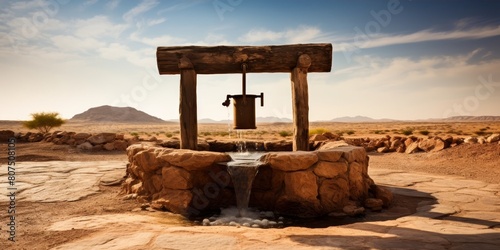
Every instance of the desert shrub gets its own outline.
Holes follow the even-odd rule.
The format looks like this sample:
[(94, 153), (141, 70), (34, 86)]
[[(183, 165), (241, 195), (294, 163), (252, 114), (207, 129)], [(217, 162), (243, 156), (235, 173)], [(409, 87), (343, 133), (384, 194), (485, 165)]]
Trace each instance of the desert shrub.
[(349, 135), (351, 135), (355, 133), (355, 131), (353, 130), (346, 130), (345, 133)]
[(313, 129), (309, 130), (309, 134), (310, 136), (316, 134), (322, 134), (330, 131), (326, 130), (328, 129), (320, 128), (315, 128), (317, 129)]
[(427, 130), (422, 130), (418, 132), (420, 133), (420, 134), (425, 136), (430, 134), (431, 133)]
[(174, 134), (168, 132), (166, 133), (165, 134), (167, 138), (171, 138), (173, 135)]
[(480, 131), (484, 132), (490, 128), (488, 127), (484, 127), (486, 128), (481, 128)]
[(488, 133), (483, 130), (478, 130), (480, 131), (475, 131), (474, 133), (479, 136), (483, 136)]
[(66, 122), (61, 118), (60, 118), (58, 113), (57, 112), (53, 112), (49, 113), (42, 112), (40, 113), (35, 113), (31, 114), (32, 118), (32, 120), (23, 122), (23, 126), (24, 126), (29, 129), (36, 129), (40, 131), (42, 133), (48, 133), (51, 129), (55, 127), (59, 127)]
[(414, 131), (412, 128), (404, 128), (406, 129), (401, 129), (401, 132), (402, 134), (407, 136), (413, 134), (413, 130)]
[(217, 133), (221, 136), (229, 136), (229, 132), (224, 132), (226, 131), (222, 132)]
[(385, 132), (382, 130), (373, 130), (372, 133), (375, 134), (382, 134)]
[(139, 133), (135, 132), (131, 132), (130, 135), (133, 136), (139, 136)]
[(280, 130), (279, 135), (283, 137), (287, 137), (293, 135), (293, 133), (289, 131), (281, 131)]

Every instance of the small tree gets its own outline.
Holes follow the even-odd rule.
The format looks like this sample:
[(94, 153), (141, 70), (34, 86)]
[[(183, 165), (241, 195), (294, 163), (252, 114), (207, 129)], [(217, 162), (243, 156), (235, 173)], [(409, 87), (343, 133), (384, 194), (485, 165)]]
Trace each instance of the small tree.
[(61, 126), (61, 125), (65, 123), (65, 121), (58, 116), (60, 115), (56, 112), (48, 113), (43, 112), (39, 113), (35, 113), (31, 114), (32, 118), (32, 120), (24, 122), (23, 124), (26, 128), (31, 129), (37, 129), (41, 132), (44, 133), (48, 133), (52, 128)]

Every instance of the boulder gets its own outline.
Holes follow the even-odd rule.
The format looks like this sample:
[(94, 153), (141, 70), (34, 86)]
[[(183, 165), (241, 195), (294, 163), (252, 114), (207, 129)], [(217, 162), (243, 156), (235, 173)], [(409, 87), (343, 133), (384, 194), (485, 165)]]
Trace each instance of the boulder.
[(386, 153), (390, 151), (390, 148), (386, 146), (381, 147), (377, 148), (377, 152), (380, 153)]
[(356, 216), (364, 214), (365, 210), (363, 207), (358, 207), (354, 205), (348, 205), (343, 207), (343, 212), (348, 215), (351, 216)]
[(72, 138), (76, 140), (83, 140), (87, 139), (92, 135), (88, 133), (78, 133), (72, 136)]
[(382, 200), (384, 208), (385, 207), (389, 207), (393, 200), (393, 194), (387, 189), (374, 184), (370, 186), (370, 190), (373, 194), (375, 198)]
[(494, 143), (495, 142), (500, 141), (500, 134), (493, 134), (489, 136), (486, 140), (486, 142), (490, 143)]
[(354, 162), (349, 164), (349, 193), (352, 201), (353, 200), (363, 199), (367, 196), (369, 188), (369, 184), (365, 181), (364, 176), (364, 172), (367, 172), (366, 171), (362, 164), (361, 164), (357, 162)]
[(165, 163), (157, 158), (157, 153), (155, 152), (155, 148), (150, 148), (139, 152), (133, 156), (133, 163), (141, 168), (146, 172), (153, 172), (162, 167), (165, 166)]
[(8, 130), (0, 130), (0, 144), (3, 143), (7, 143), (9, 139), (15, 137), (15, 135), (14, 131)]
[(409, 145), (406, 147), (406, 149), (405, 153), (410, 154), (417, 152), (418, 152), (419, 148), (419, 143), (415, 141), (416, 142), (413, 142)]
[(464, 143), (477, 143), (478, 141), (479, 140), (475, 137), (471, 137), (473, 136), (464, 138)]
[(123, 151), (127, 149), (128, 145), (128, 143), (126, 141), (122, 140), (116, 140), (112, 143), (114, 143), (114, 147), (116, 150)]
[(364, 202), (364, 206), (367, 208), (371, 209), (373, 211), (380, 211), (382, 210), (383, 202), (381, 199), (371, 198), (367, 198)]
[(160, 159), (167, 162), (172, 165), (176, 166), (181, 167), (189, 171), (205, 169), (216, 163), (221, 162), (227, 162), (231, 161), (231, 157), (228, 155), (223, 153), (203, 151), (196, 151), (183, 149), (177, 150), (169, 150), (165, 149), (158, 157)]
[(104, 143), (103, 147), (105, 150), (110, 151), (115, 150), (114, 142), (109, 142), (105, 144)]
[(480, 136), (477, 138), (477, 142), (480, 144), (482, 144), (486, 143), (486, 138), (482, 137), (484, 136)]
[(298, 201), (304, 201), (304, 203), (316, 200), (318, 194), (317, 177), (310, 171), (295, 171), (297, 172), (286, 173), (284, 177), (285, 187), (284, 191), (287, 197), (293, 200)]
[(338, 176), (339, 175), (344, 174), (347, 172), (348, 168), (347, 162), (343, 161), (337, 162), (319, 161), (316, 165), (313, 171), (317, 176), (328, 178), (334, 178)]
[(80, 150), (90, 150), (94, 147), (93, 146), (90, 142), (84, 142), (84, 143), (77, 145), (76, 148)]
[(331, 150), (322, 150), (316, 151), (318, 156), (318, 159), (321, 161), (337, 162), (341, 158), (343, 153), (342, 151), (338, 151), (334, 149), (329, 149)]
[(407, 138), (404, 142), (405, 147), (407, 148), (415, 141), (411, 138)]
[(193, 186), (192, 175), (186, 170), (185, 169), (172, 166), (168, 167), (163, 167), (161, 177), (162, 175), (162, 184), (164, 188), (175, 189), (188, 189), (193, 188)]
[(293, 147), (293, 145), (291, 141), (287, 141), (281, 140), (283, 141), (268, 141), (264, 142), (264, 147), (266, 151), (292, 151)]
[(325, 141), (329, 139), (321, 134), (315, 134), (309, 137), (310, 142), (311, 141)]
[(261, 157), (261, 161), (265, 163), (270, 165), (273, 169), (277, 169), (283, 171), (295, 171), (308, 169), (311, 166), (318, 161), (318, 156), (312, 152), (297, 151), (295, 152), (285, 152), (269, 153)]
[(332, 133), (330, 132), (326, 132), (321, 135), (323, 136), (330, 140), (339, 140), (342, 138), (337, 134)]
[(316, 150), (323, 150), (332, 149), (340, 147), (349, 146), (345, 141), (327, 141)]
[(186, 216), (190, 215), (191, 210), (189, 212), (190, 205), (193, 199), (193, 195), (190, 191), (186, 190), (163, 189), (161, 193), (159, 198), (154, 200), (151, 205), (153, 208), (161, 210), (167, 210), (173, 213), (181, 214)]
[(207, 141), (209, 145), (209, 150), (213, 152), (231, 152), (236, 150), (236, 145), (234, 142), (222, 141), (212, 140), (208, 140), (210, 141)]
[(28, 139), (29, 142), (39, 142), (43, 140), (44, 139), (44, 135), (41, 133), (34, 133), (30, 135)]
[(163, 141), (160, 145), (163, 147), (177, 149), (181, 148), (180, 147), (180, 141), (178, 140), (166, 140), (168, 141)]
[(349, 198), (349, 189), (347, 179), (339, 178), (334, 180), (330, 179), (324, 180), (321, 184), (319, 188), (319, 194), (320, 202), (324, 210), (329, 211), (337, 211), (342, 209), (347, 202)]
[(111, 142), (116, 139), (116, 134), (114, 133), (100, 133), (89, 137), (87, 140), (94, 145), (103, 144), (110, 142)]

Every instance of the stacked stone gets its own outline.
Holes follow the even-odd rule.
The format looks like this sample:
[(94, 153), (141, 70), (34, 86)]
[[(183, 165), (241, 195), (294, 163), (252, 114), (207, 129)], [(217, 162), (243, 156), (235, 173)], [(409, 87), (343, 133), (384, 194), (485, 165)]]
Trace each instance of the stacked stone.
[[(315, 217), (339, 212), (353, 215), (364, 212), (363, 206), (375, 210), (379, 210), (389, 205), (392, 199), (391, 193), (375, 185), (367, 173), (368, 158), (363, 148), (350, 146), (332, 147), (328, 144), (318, 151), (302, 152), (275, 152), (264, 155), (261, 159), (263, 163), (254, 181), (249, 206), (272, 211), (280, 214), (303, 217)], [(127, 194), (137, 194), (141, 201), (149, 202), (153, 208), (166, 210), (188, 216), (195, 215), (235, 204), (235, 197), (233, 187), (224, 165), (219, 163), (230, 161), (230, 157), (225, 153), (171, 149), (133, 145), (126, 150), (130, 161), (127, 170), (128, 175), (123, 188)]]

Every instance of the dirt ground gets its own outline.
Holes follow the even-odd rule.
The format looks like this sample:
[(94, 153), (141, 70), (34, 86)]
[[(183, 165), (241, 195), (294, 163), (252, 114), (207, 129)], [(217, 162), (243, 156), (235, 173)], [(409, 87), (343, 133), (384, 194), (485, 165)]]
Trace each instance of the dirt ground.
[[(18, 210), (19, 226), (24, 228), (18, 236), (21, 240), (15, 244), (16, 249), (49, 249), (69, 241), (92, 234), (93, 230), (82, 230), (76, 229), (67, 231), (49, 232), (45, 230), (47, 226), (64, 218), (87, 215), (95, 215), (124, 213), (133, 211), (137, 213), (154, 213), (140, 209), (141, 204), (134, 200), (123, 200), (120, 194), (120, 186), (100, 186), (101, 192), (76, 202), (39, 203), (33, 202), (18, 202)], [(410, 172), (422, 172), (443, 175), (456, 175), (475, 180), (479, 180), (490, 183), (500, 183), (500, 144), (463, 144), (456, 147), (447, 149), (440, 152), (409, 154), (390, 153), (386, 154), (370, 153), (370, 168), (374, 169), (378, 168), (404, 170)], [(17, 161), (88, 161), (127, 160), (125, 152), (82, 152), (65, 145), (55, 145), (51, 143), (39, 142), (41, 143), (20, 143), (16, 144)], [(394, 202), (395, 206), (404, 207), (413, 212), (419, 200), (413, 198), (397, 195)], [(193, 223), (178, 216), (169, 215), (169, 223), (183, 225)], [(308, 226), (324, 225), (324, 221), (319, 223), (315, 222), (307, 222)], [(0, 144), (0, 152), (6, 152), (6, 144)], [(6, 162), (6, 156), (1, 156), (0, 162), (4, 167)], [(0, 239), (0, 249), (7, 249), (1, 246), (6, 240)], [(162, 212), (153, 212), (161, 216)], [(1, 204), (3, 208), (6, 204)]]

